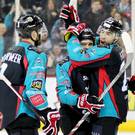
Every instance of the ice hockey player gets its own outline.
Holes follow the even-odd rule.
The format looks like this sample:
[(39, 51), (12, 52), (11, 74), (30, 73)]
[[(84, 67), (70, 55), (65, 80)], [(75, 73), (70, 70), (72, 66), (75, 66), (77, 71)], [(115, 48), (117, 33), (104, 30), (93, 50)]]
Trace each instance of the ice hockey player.
[[(40, 115), (44, 117), (45, 121), (44, 132), (48, 135), (57, 135), (58, 130), (57, 129), (57, 121), (60, 117), (59, 113), (56, 109), (52, 109), (48, 107), (47, 97), (46, 88), (45, 90), (46, 77), (47, 65), (46, 67), (47, 62), (47, 58), (46, 54), (38, 50), (37, 47), (40, 43), (42, 38), (47, 38), (48, 32), (44, 23), (41, 18), (36, 15), (30, 14), (26, 14), (28, 15), (23, 15), (19, 17), (16, 24), (16, 28), (20, 37), (20, 41), (16, 47), (12, 50), (3, 56), (2, 60), (1, 73), (11, 82), (13, 87), (15, 88), (18, 93), (22, 95), (25, 100), (30, 104), (32, 108), (37, 111)], [(40, 123), (33, 111), (31, 111), (24, 102), (19, 100), (15, 94), (10, 90), (8, 88), (5, 84), (1, 82), (0, 85), (1, 89), (4, 89), (0, 95), (2, 95), (4, 90), (7, 94), (9, 100), (3, 98), (3, 102), (5, 107), (7, 103), (14, 106), (10, 111), (7, 107), (7, 113), (9, 113), (9, 118), (13, 111), (14, 113), (14, 120), (6, 124), (4, 128), (6, 128), (8, 135), (38, 135), (38, 130)], [(6, 117), (6, 112), (2, 115)], [(3, 108), (2, 104), (1, 104), (0, 108)]]
[[(104, 90), (110, 83), (120, 70), (120, 69), (124, 64), (126, 55), (123, 49), (117, 45), (117, 41), (119, 40), (121, 34), (122, 26), (119, 22), (114, 19), (114, 18), (111, 17), (106, 19), (106, 20), (102, 22), (98, 30), (99, 37), (97, 38), (96, 39), (96, 45), (88, 49), (82, 53), (81, 43), (77, 42), (76, 42), (78, 37), (85, 27), (85, 23), (80, 23), (76, 26), (69, 26), (65, 35), (65, 39), (67, 42), (68, 55), (69, 55), (71, 63), (73, 67), (73, 68), (82, 67), (88, 70), (93, 70), (92, 75), (91, 73), (89, 78), (94, 78), (92, 79), (94, 80), (91, 79), (90, 88), (91, 92), (95, 94), (98, 98)], [(93, 126), (91, 134), (108, 135), (108, 134), (115, 135), (116, 135), (118, 128), (118, 127), (121, 122), (126, 120), (127, 110), (127, 105), (128, 101), (127, 90), (122, 86), (126, 85), (126, 77), (124, 73), (105, 96), (104, 95), (103, 102), (105, 106), (105, 107), (101, 108), (97, 120), (94, 120), (96, 121), (92, 123)], [(67, 17), (67, 19), (72, 19), (69, 17)]]
[[(60, 113), (62, 117), (61, 116), (60, 122), (60, 126), (64, 135), (68, 135), (71, 130), (81, 118), (86, 110), (93, 114), (94, 114), (98, 111), (104, 106), (102, 103), (103, 102), (98, 102), (97, 97), (93, 95), (89, 94), (89, 85), (90, 81), (88, 77), (86, 76), (91, 73), (89, 70), (89, 73), (85, 70), (81, 70), (81, 68), (73, 68), (70, 61), (68, 57), (63, 60), (63, 61), (58, 64), (57, 63), (56, 69), (57, 89), (57, 93), (61, 103)], [(94, 35), (90, 28), (86, 27), (83, 31), (78, 37), (79, 41), (83, 47), (82, 49), (82, 53), (88, 48), (92, 46), (93, 46), (95, 39)], [(91, 121), (90, 123), (87, 119), (82, 125), (76, 132), (75, 134), (82, 135), (87, 135), (90, 133), (91, 127)]]

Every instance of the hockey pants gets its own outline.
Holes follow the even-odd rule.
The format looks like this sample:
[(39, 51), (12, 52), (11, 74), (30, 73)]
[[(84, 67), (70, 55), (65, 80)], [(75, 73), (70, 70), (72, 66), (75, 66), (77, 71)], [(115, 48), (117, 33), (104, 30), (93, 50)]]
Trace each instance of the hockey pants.
[(8, 135), (39, 135), (38, 132), (38, 130), (36, 129), (20, 129), (16, 128), (18, 129), (13, 129), (7, 130)]

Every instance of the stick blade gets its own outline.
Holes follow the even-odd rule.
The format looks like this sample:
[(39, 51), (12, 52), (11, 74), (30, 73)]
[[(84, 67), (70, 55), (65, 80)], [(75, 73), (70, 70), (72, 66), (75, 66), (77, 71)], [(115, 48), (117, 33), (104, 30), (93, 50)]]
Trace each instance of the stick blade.
[(124, 44), (126, 51), (127, 55), (129, 53), (135, 53), (133, 52), (134, 50), (133, 46), (130, 35), (126, 32), (124, 31), (121, 36), (122, 38), (122, 40)]
[(77, 12), (77, 0), (70, 0), (69, 5), (69, 6), (73, 6)]

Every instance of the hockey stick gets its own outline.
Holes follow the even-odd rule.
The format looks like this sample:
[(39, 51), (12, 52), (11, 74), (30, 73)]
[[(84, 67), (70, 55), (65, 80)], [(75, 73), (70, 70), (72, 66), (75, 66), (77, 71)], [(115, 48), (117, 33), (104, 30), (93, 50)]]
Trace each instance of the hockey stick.
[[(98, 99), (100, 102), (106, 94), (110, 89), (117, 81), (127, 68), (131, 63), (133, 59), (134, 56), (133, 49), (134, 51), (130, 36), (129, 35), (127, 32), (123, 32), (122, 35), (122, 40), (126, 50), (127, 55), (126, 62), (125, 64), (116, 76), (112, 81), (106, 88), (103, 93), (102, 93)], [(70, 132), (68, 135), (73, 135), (74, 133), (81, 125), (87, 118), (90, 114), (90, 112), (86, 112), (82, 118), (81, 119), (76, 125)]]
[(70, 0), (69, 5), (70, 8), (72, 6), (74, 9), (73, 13), (74, 15), (74, 20), (77, 24), (78, 22), (79, 24), (80, 20), (77, 9), (77, 0)]
[(20, 100), (24, 102), (31, 111), (35, 113), (36, 117), (42, 122), (45, 124), (46, 123), (44, 117), (40, 115), (39, 114), (35, 109), (31, 107), (29, 103), (17, 92), (12, 86), (10, 81), (2, 74), (0, 74), (0, 80), (4, 81), (6, 84), (14, 93)]
[(69, 6), (73, 6), (77, 13), (77, 0), (70, 0), (69, 5)]

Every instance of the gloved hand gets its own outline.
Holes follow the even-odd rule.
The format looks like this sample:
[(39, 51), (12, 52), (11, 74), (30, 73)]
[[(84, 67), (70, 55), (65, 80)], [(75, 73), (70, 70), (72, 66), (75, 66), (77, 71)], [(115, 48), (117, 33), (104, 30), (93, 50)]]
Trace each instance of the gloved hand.
[(135, 75), (133, 76), (132, 76), (130, 80), (128, 82), (128, 88), (135, 96)]
[(70, 27), (68, 26), (75, 22), (78, 23), (79, 23), (80, 20), (76, 10), (75, 10), (73, 6), (64, 5), (61, 10), (59, 17), (65, 21), (66, 27), (66, 28)]
[(85, 109), (89, 111), (91, 114), (95, 114), (97, 112), (103, 107), (104, 107), (104, 103), (103, 105), (102, 101), (99, 102), (97, 97), (95, 96), (91, 96), (88, 94), (82, 94), (82, 95), (78, 97), (77, 107), (81, 109)]
[(45, 126), (43, 128), (43, 132), (47, 134), (45, 135), (58, 135), (58, 120), (60, 119), (60, 115), (58, 111), (55, 109), (47, 108), (47, 109), (40, 111), (40, 114), (45, 118), (46, 122)]
[(69, 26), (64, 36), (64, 40), (67, 42), (70, 38), (72, 34), (77, 36), (77, 38), (86, 27), (86, 23), (82, 23), (76, 24), (77, 23), (74, 24)]

